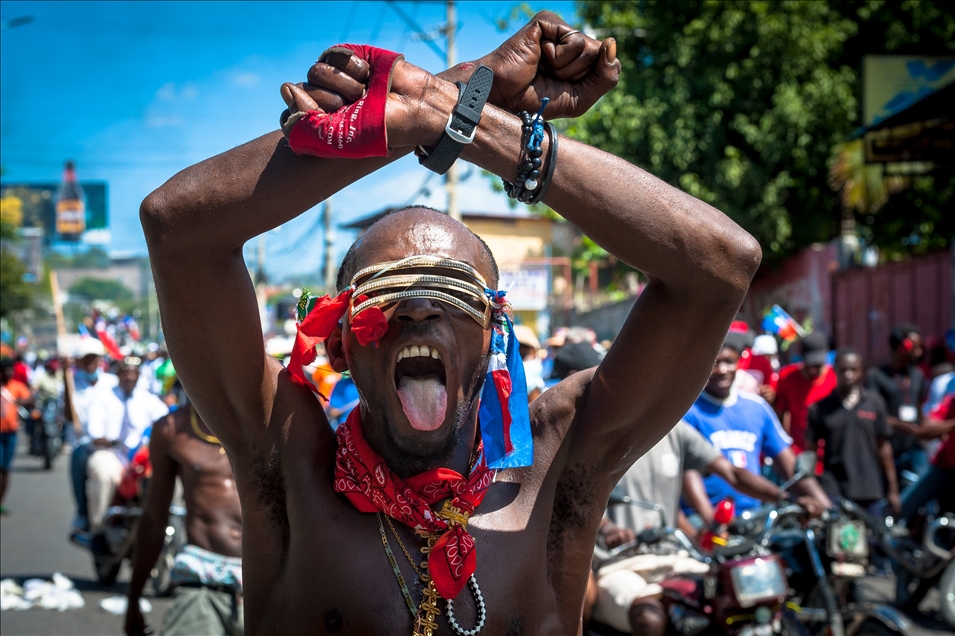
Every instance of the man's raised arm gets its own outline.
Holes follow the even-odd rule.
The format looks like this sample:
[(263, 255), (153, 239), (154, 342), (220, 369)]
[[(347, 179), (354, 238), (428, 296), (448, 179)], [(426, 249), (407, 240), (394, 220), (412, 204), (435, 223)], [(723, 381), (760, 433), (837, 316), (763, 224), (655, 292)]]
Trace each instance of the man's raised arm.
[[(647, 275), (649, 282), (611, 348), (586, 388), (587, 374), (580, 374), (544, 395), (542, 406), (562, 398), (562, 393), (576, 402), (576, 423), (569, 436), (572, 456), (605, 466), (617, 464), (607, 477), (609, 489), (635, 459), (649, 449), (681, 418), (703, 388), (728, 327), (738, 309), (762, 256), (756, 241), (721, 212), (619, 158), (571, 139), (560, 138), (557, 165), (545, 202), (610, 253)], [(521, 124), (517, 118), (492, 107), (486, 109), (477, 140), (461, 156), (511, 181), (516, 178)], [(614, 61), (607, 50), (597, 64), (609, 69)], [(575, 398), (584, 391), (588, 391), (582, 403)], [(542, 157), (549, 156), (546, 142)]]
[[(421, 98), (435, 77), (423, 72), (408, 78), (412, 85), (401, 94), (393, 89), (388, 98), (388, 143), (394, 149), (389, 157), (340, 160), (297, 156), (277, 131), (181, 171), (142, 202), (141, 217), (148, 244), (169, 349), (183, 383), (204, 417), (231, 452), (268, 427), (280, 366), (265, 355), (254, 292), (241, 252), (244, 242), (295, 217), (341, 189), (404, 155), (417, 143), (436, 143), (442, 128), (423, 126), (417, 117)], [(464, 63), (437, 76), (447, 81), (468, 80), (476, 64), (489, 65), (495, 72), (495, 84), (489, 100), (510, 109), (532, 108), (543, 94), (554, 95), (548, 111), (561, 116), (584, 113), (613, 83), (589, 82), (568, 91), (569, 82), (586, 75), (603, 44), (582, 36), (549, 12), (543, 12), (500, 47), (474, 63)], [(330, 112), (362, 95), (370, 68), (357, 57), (334, 55), (310, 68), (307, 83), (282, 85), (282, 96), (292, 112), (320, 109)], [(537, 72), (540, 68), (549, 70), (545, 77)], [(222, 422), (235, 423), (227, 429)]]

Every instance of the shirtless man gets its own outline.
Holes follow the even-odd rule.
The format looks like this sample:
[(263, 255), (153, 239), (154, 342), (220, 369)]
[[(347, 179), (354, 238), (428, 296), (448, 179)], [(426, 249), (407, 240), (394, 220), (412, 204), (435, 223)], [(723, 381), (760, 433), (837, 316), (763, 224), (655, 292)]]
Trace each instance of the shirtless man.
[(138, 606), (141, 594), (162, 549), (177, 475), (182, 481), (186, 512), (186, 533), (188, 544), (177, 557), (171, 574), (174, 583), (173, 600), (165, 616), (163, 634), (171, 636), (177, 634), (242, 634), (241, 583), (241, 556), (242, 524), (241, 509), (230, 463), (221, 446), (191, 406), (185, 406), (154, 423), (149, 448), (153, 472), (142, 517), (139, 523), (125, 628), (129, 636), (151, 633)]
[[(392, 535), (348, 498), (336, 493), (337, 442), (314, 394), (264, 353), (254, 291), (242, 254), (244, 242), (300, 214), (341, 189), (406, 154), (417, 144), (433, 149), (441, 138), (459, 93), (452, 80), (468, 80), (476, 65), (463, 64), (436, 77), (402, 60), (395, 62), (385, 114), (388, 158), (326, 159), (297, 155), (277, 131), (182, 171), (145, 200), (141, 209), (170, 350), (183, 385), (231, 458), (242, 503), (246, 625), (251, 633), (411, 634), (416, 624), (408, 608), (425, 594), (406, 560), (423, 542), (399, 522)], [(725, 333), (761, 260), (759, 244), (723, 214), (619, 158), (563, 137), (546, 203), (615, 256), (647, 274), (649, 283), (600, 366), (573, 375), (529, 406), (534, 445), (532, 466), (499, 471), (466, 528), (475, 542), (481, 596), (462, 587), (452, 609), (440, 600), (436, 626), (419, 630), (448, 635), (481, 624), (476, 606), (486, 607), (485, 634), (570, 634), (578, 632), (594, 541), (610, 491), (630, 465), (673, 427), (703, 388)], [(434, 467), (472, 476), (481, 381), (489, 363), (492, 332), (453, 304), (417, 297), (383, 306), (386, 329), (373, 347), (359, 344), (351, 309), (323, 343), (334, 370), (350, 369), (362, 398), (352, 429), (380, 458), (373, 479), (405, 479)], [(594, 42), (545, 11), (479, 63), (494, 69), (494, 84), (473, 142), (459, 156), (514, 183), (522, 131), (517, 111), (537, 112), (543, 95), (550, 97), (544, 118), (578, 116), (616, 84), (619, 70), (614, 41)], [(340, 289), (363, 268), (422, 254), (454, 259), (475, 268), (494, 290), (497, 270), (485, 245), (460, 224), (439, 213), (413, 208), (388, 216), (367, 231), (342, 264)], [(308, 84), (284, 84), (281, 91), (290, 111), (333, 110), (362, 96), (369, 67), (356, 57), (335, 56), (310, 68)], [(430, 392), (447, 400), (439, 422), (422, 417), (423, 400), (401, 394), (406, 375), (396, 378), (399, 354), (420, 343), (439, 354), (441, 386)], [(467, 518), (450, 510), (442, 518), (458, 533)], [(384, 554), (383, 540), (400, 543), (410, 554)], [(548, 157), (550, 137), (546, 136), (542, 157)], [(451, 627), (449, 613), (463, 629)]]

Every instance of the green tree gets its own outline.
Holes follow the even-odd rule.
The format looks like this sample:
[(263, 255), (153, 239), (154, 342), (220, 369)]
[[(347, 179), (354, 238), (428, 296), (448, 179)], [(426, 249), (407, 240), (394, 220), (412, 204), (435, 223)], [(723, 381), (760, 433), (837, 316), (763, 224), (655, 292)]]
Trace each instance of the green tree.
[[(570, 123), (570, 134), (627, 159), (727, 213), (761, 242), (766, 260), (775, 260), (813, 242), (825, 241), (838, 234), (842, 212), (840, 200), (828, 183), (828, 167), (834, 160), (834, 151), (860, 124), (860, 60), (867, 53), (951, 54), (955, 48), (955, 11), (942, 2), (731, 2), (697, 1), (675, 3), (644, 0), (640, 2), (606, 1), (577, 3), (579, 16), (602, 36), (614, 35), (624, 65), (620, 85), (583, 117)], [(871, 242), (893, 249), (929, 245), (919, 237), (927, 230), (937, 244), (947, 242), (955, 229), (955, 215), (940, 213), (951, 202), (954, 179), (952, 171), (939, 170), (927, 177), (913, 179), (912, 187), (890, 195), (883, 210), (859, 212), (857, 221)]]
[(100, 300), (111, 301), (121, 308), (133, 302), (135, 297), (134, 292), (119, 281), (92, 277), (85, 277), (79, 279), (68, 288), (71, 295), (80, 296), (92, 300)]
[(33, 288), (22, 278), (28, 269), (11, 249), (10, 244), (16, 241), (18, 237), (17, 231), (22, 219), (22, 203), (17, 197), (4, 197), (0, 202), (0, 317), (6, 317), (13, 312), (26, 309), (32, 306)]

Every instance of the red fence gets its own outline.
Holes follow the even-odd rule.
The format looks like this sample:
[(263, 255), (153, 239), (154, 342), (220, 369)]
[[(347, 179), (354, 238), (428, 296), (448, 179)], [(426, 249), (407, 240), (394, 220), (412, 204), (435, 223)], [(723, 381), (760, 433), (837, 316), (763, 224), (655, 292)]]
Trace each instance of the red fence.
[(926, 337), (941, 336), (953, 323), (953, 258), (950, 252), (940, 252), (903, 262), (886, 264), (875, 268), (852, 269), (834, 272), (831, 279), (831, 333), (839, 346), (849, 345), (858, 348), (867, 362), (875, 364), (886, 361), (889, 355), (888, 336), (893, 326), (907, 321), (921, 327)]

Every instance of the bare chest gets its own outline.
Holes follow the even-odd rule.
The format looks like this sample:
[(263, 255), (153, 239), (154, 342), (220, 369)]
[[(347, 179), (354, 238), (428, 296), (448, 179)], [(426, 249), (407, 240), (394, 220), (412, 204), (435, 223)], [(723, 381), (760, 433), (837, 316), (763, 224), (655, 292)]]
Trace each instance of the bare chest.
[[(308, 630), (314, 633), (345, 634), (412, 634), (413, 620), (411, 607), (421, 604), (425, 587), (419, 578), (425, 556), (420, 551), (425, 542), (401, 526), (390, 527), (383, 516), (380, 526), (376, 514), (360, 513), (337, 497), (335, 505), (309, 506), (303, 515), (291, 519), (287, 563), (272, 599), (259, 621), (247, 613), (247, 623), (278, 633)], [(574, 621), (580, 610), (577, 606), (563, 617), (548, 575), (546, 524), (537, 523), (527, 507), (518, 504), (521, 498), (517, 488), (503, 484), (488, 496), (468, 527), (477, 547), (476, 587), (467, 585), (450, 606), (440, 599), (437, 635), (455, 635), (449, 616), (464, 630), (473, 630), (480, 622), (479, 608), (483, 604), (485, 616), (481, 634), (525, 634), (575, 632), (576, 622), (569, 631), (560, 625), (562, 620)]]

